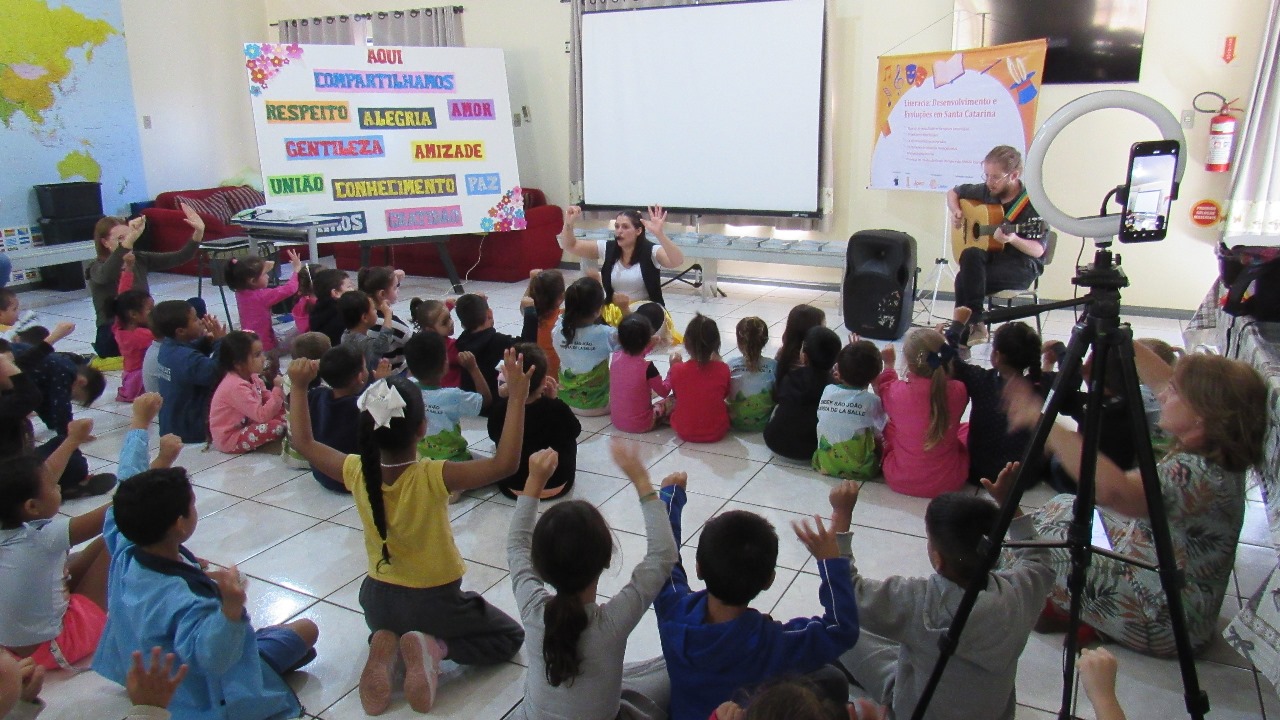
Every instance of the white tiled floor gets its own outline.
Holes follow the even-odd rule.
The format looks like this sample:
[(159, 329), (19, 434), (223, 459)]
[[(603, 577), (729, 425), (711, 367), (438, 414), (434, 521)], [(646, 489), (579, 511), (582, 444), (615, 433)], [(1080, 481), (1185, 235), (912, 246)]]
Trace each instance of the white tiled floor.
[[(322, 628), (318, 661), (290, 679), (310, 715), (330, 719), (363, 717), (355, 690), (368, 636), (356, 595), (365, 571), (359, 521), (349, 498), (327, 492), (303, 472), (287, 469), (274, 456), (229, 456), (195, 445), (186, 447), (178, 463), (191, 470), (202, 520), (190, 548), (218, 564), (238, 563), (253, 580), (249, 587), (252, 617), (260, 626), (308, 616)], [(668, 429), (636, 437), (655, 477), (680, 469), (689, 472), (690, 501), (685, 513), (685, 562), (691, 564), (701, 524), (723, 509), (742, 508), (765, 514), (780, 529), (781, 543), (777, 581), (753, 605), (780, 618), (817, 613), (815, 565), (786, 527), (790, 519), (825, 510), (832, 481), (798, 465), (774, 458), (757, 435), (733, 435), (712, 445), (685, 445)], [(618, 591), (643, 553), (642, 526), (634, 498), (607, 454), (607, 436), (619, 434), (605, 418), (584, 418), (575, 496), (597, 504), (615, 531), (619, 548), (614, 566), (600, 581), (603, 596)], [(896, 495), (880, 484), (867, 484), (856, 517), (855, 547), (861, 569), (869, 576), (929, 573), (923, 530), (924, 501)], [(719, 321), (726, 355), (733, 355), (732, 331), (738, 318), (755, 314), (770, 322), (773, 339), (765, 352), (773, 354), (788, 310), (799, 301), (824, 307), (832, 326), (839, 324), (837, 292), (724, 283), (728, 297), (705, 302), (679, 284), (666, 290), (670, 308), (681, 325), (699, 311)], [(454, 535), (469, 567), (464, 584), (514, 615), (503, 550), (511, 503), (490, 491), (476, 491), (451, 508)], [(520, 701), (526, 649), (512, 662), (485, 668), (450, 668), (432, 716), (487, 719), (504, 717)], [(1215, 718), (1280, 717), (1276, 692), (1221, 640), (1198, 663), (1199, 675), (1213, 702)], [(1181, 686), (1176, 664), (1112, 648), (1121, 660), (1120, 694), (1134, 717), (1182, 716)], [(1018, 718), (1054, 717), (1060, 696), (1061, 635), (1032, 635), (1020, 664)], [(47, 718), (82, 718), (91, 701), (95, 717), (123, 716), (124, 692), (89, 671), (73, 676), (57, 673), (46, 683)], [(1269, 546), (1261, 497), (1253, 491), (1225, 617), (1258, 586), (1277, 558)], [(93, 336), (92, 309), (84, 293), (23, 292), (24, 305), (37, 308), (48, 325), (66, 319), (80, 324), (61, 349), (87, 353)], [(118, 377), (95, 408), (80, 413), (95, 418), (97, 440), (85, 447), (95, 470), (113, 471), (130, 408), (112, 401)], [(517, 302), (524, 285), (471, 282), (468, 290), (487, 293), (503, 332), (519, 333)], [(441, 297), (448, 289), (440, 278), (407, 278), (396, 311), (405, 317), (411, 296)], [(182, 299), (194, 294), (194, 279), (158, 273), (151, 278), (155, 299)], [(660, 652), (655, 624), (648, 618), (633, 633), (627, 659), (641, 659)], [(1180, 321), (1132, 317), (1136, 333), (1180, 343)], [(1065, 339), (1073, 320), (1066, 311), (1054, 311), (1044, 324), (1047, 339)], [(475, 451), (492, 450), (481, 423), (468, 423), (463, 428)], [(72, 514), (93, 508), (95, 499), (67, 502), (63, 511)], [(1040, 505), (1051, 493), (1037, 487), (1023, 499), (1027, 506)], [(386, 718), (415, 716), (398, 698)], [(211, 309), (220, 313), (221, 303), (205, 289)], [(990, 350), (985, 345), (974, 352), (976, 362)], [(1081, 715), (1093, 717), (1081, 694)], [(936, 312), (947, 316), (951, 307), (942, 302)]]

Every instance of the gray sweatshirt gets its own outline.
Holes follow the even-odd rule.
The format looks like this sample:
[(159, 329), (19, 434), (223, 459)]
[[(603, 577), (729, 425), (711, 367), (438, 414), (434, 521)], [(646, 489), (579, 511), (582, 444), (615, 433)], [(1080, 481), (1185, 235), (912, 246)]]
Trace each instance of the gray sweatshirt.
[[(110, 324), (114, 321), (109, 302), (116, 297), (124, 256), (130, 251), (119, 244), (104, 260), (95, 260), (90, 266), (88, 272), (88, 283), (96, 315), (97, 326)], [(154, 252), (134, 250), (135, 263), (132, 289), (149, 293), (148, 270), (161, 271), (175, 267), (194, 258), (200, 244), (193, 239), (179, 250), (171, 252)]]
[(554, 687), (546, 681), (546, 670), (542, 654), (545, 629), (543, 622), (544, 608), (552, 596), (531, 566), (531, 545), (538, 504), (537, 499), (521, 495), (513, 515), (508, 542), (508, 558), (514, 593), (526, 633), (525, 644), (528, 663), (525, 685), (525, 699), (511, 717), (556, 720), (612, 720), (619, 716), (624, 656), (628, 637), (661, 589), (677, 559), (677, 549), (664, 504), (655, 496), (640, 503), (645, 522), (648, 549), (643, 559), (634, 569), (629, 583), (603, 605), (587, 604), (588, 626), (579, 639), (582, 673), (570, 683)]
[[(990, 573), (987, 587), (979, 595), (962, 634), (957, 652), (951, 657), (925, 717), (931, 720), (1013, 720), (1016, 706), (1015, 683), (1018, 661), (1056, 576), (1048, 564), (1049, 550), (1037, 548), (1020, 548), (1006, 554), (1005, 565)], [(910, 718), (939, 656), (939, 640), (949, 627), (965, 589), (938, 574), (925, 578), (891, 577), (881, 581), (862, 578), (852, 560), (851, 533), (838, 535), (842, 555), (849, 557), (862, 630), (900, 643), (890, 718)], [(1040, 539), (1029, 516), (1015, 518), (1008, 531), (1012, 542)]]

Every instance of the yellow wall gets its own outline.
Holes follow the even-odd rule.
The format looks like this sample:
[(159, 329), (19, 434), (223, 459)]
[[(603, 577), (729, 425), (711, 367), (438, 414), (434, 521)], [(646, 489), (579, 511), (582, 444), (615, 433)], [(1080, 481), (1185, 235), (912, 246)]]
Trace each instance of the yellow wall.
[[(158, 36), (140, 41), (152, 45), (208, 48), (201, 55), (212, 63), (209, 74), (183, 85), (166, 67), (137, 68), (150, 61), (146, 52), (135, 53), (133, 34), (129, 39), (139, 114), (174, 106), (191, 124), (187, 132), (158, 136), (142, 130), (149, 182), (156, 192), (171, 188), (166, 181), (199, 173), (186, 162), (235, 167), (256, 157), (239, 60), (223, 62), (220, 48), (248, 39), (275, 39), (275, 32), (265, 24), (284, 18), (422, 7), (424, 3), (401, 0), (226, 0), (215, 4), (184, 0), (124, 0), (127, 28)], [(918, 238), (923, 277), (940, 251), (944, 215), (941, 195), (868, 189), (876, 59), (879, 55), (950, 48), (954, 29), (949, 18), (920, 30), (952, 12), (953, 0), (916, 0), (905, 14), (899, 4), (854, 0), (830, 0), (828, 68), (834, 82), (835, 182), (834, 230), (818, 238), (841, 241), (857, 230), (884, 227), (906, 231)], [(556, 0), (462, 0), (467, 45), (505, 49), (513, 108), (528, 105), (533, 121), (515, 130), (522, 183), (543, 189), (554, 203), (568, 202), (568, 67), (569, 5)], [(1040, 104), (1041, 120), (1080, 94), (1115, 86), (1149, 94), (1178, 114), (1198, 91), (1212, 90), (1247, 103), (1266, 17), (1266, 4), (1255, 0), (1220, 0), (1209, 13), (1195, 0), (1150, 0), (1141, 82), (1129, 85), (1044, 87)], [(1203, 172), (1208, 117), (1200, 114), (1188, 136), (1188, 170), (1167, 241), (1121, 248), (1132, 286), (1124, 295), (1126, 304), (1187, 310), (1196, 306), (1217, 273), (1212, 251), (1217, 231), (1193, 228), (1186, 217), (1191, 203), (1202, 198), (1225, 199), (1227, 175)], [(1112, 109), (1084, 117), (1065, 130), (1048, 153), (1045, 170), (1046, 190), (1061, 208), (1074, 214), (1092, 214), (1107, 189), (1123, 182), (1129, 144), (1155, 135), (1148, 122), (1132, 113)], [(1041, 291), (1049, 298), (1069, 297), (1078, 238), (1061, 237), (1058, 259), (1046, 272)], [(839, 274), (804, 268), (723, 262), (721, 272), (777, 278), (835, 281)], [(646, 88), (636, 88), (636, 99), (654, 112), (670, 112), (679, 102)], [(222, 157), (216, 160), (184, 149), (187, 136), (211, 137)], [(1220, 57), (1224, 37), (1238, 34), (1237, 60), (1226, 66)], [(177, 16), (199, 18), (195, 26), (178, 27)], [(218, 171), (200, 169), (208, 178), (219, 179)], [(248, 30), (257, 23), (257, 38)]]

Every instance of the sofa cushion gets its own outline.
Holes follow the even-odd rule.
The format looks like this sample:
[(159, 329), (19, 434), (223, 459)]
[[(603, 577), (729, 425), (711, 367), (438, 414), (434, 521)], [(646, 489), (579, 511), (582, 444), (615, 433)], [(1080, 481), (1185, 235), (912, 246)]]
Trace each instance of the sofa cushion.
[(224, 193), (209, 194), (202, 198), (193, 197), (188, 195), (178, 195), (175, 199), (175, 204), (183, 203), (188, 205), (199, 214), (210, 216), (225, 224), (229, 223), (233, 213), (229, 206)]
[(265, 204), (265, 195), (260, 191), (247, 185), (228, 187), (218, 196), (225, 198), (232, 214), (248, 209), (258, 207)]

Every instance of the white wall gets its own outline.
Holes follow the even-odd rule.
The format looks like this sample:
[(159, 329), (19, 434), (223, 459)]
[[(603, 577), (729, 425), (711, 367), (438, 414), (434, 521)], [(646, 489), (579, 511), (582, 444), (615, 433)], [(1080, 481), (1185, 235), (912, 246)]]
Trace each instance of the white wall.
[[(276, 19), (421, 7), (425, 4), (403, 0), (223, 0), (217, 4), (183, 0), (123, 0), (138, 112), (174, 120), (141, 132), (150, 188), (156, 190), (206, 185), (257, 162), (241, 64), (214, 50), (249, 40), (275, 40), (274, 28), (265, 27)], [(953, 0), (916, 0), (906, 16), (897, 5), (856, 0), (830, 0), (828, 68), (835, 83), (835, 228), (819, 239), (843, 240), (859, 229), (886, 227), (909, 232), (919, 240), (923, 276), (941, 247), (943, 203), (941, 195), (868, 189), (875, 71), (878, 56), (950, 48), (953, 30), (949, 21), (921, 29), (953, 10)], [(543, 189), (554, 203), (568, 202), (568, 63), (569, 5), (556, 0), (462, 0), (467, 44), (506, 49), (512, 105), (529, 106), (533, 122), (515, 129), (522, 183)], [(1104, 87), (1122, 87), (1149, 94), (1178, 114), (1198, 91), (1212, 90), (1247, 103), (1266, 17), (1266, 4), (1257, 0), (1220, 0), (1209, 13), (1198, 0), (1149, 0), (1147, 33), (1141, 82), (1122, 86), (1048, 86), (1041, 91), (1041, 120), (1077, 96)], [(1204, 197), (1225, 200), (1227, 175), (1203, 172), (1208, 117), (1201, 115), (1188, 133), (1188, 170), (1167, 241), (1121, 249), (1132, 286), (1124, 293), (1125, 304), (1185, 310), (1194, 309), (1217, 273), (1212, 250), (1217, 231), (1193, 228), (1186, 217), (1191, 203)], [(1111, 109), (1081, 119), (1065, 130), (1049, 153), (1045, 166), (1046, 190), (1060, 207), (1075, 214), (1094, 213), (1106, 189), (1123, 182), (1129, 144), (1153, 136), (1149, 123), (1132, 113)], [(1049, 298), (1069, 298), (1078, 239), (1062, 237), (1057, 261), (1046, 272), (1041, 291)], [(764, 277), (835, 281), (839, 274), (804, 268), (723, 262), (721, 272)], [(676, 101), (648, 88), (636, 88), (636, 100), (657, 112), (671, 111)], [(1239, 35), (1237, 58), (1230, 66), (1219, 59), (1225, 35)], [(181, 78), (203, 67), (192, 59), (212, 63), (203, 75), (183, 83)], [(165, 59), (176, 55), (187, 60), (179, 66)]]
[[(215, 186), (224, 181), (248, 177), (258, 184), (258, 158), (246, 83), (242, 43), (263, 39), (264, 13), (263, 0), (121, 0), (132, 83), (147, 184), (150, 193)], [(143, 116), (150, 116), (151, 129), (144, 128)]]

